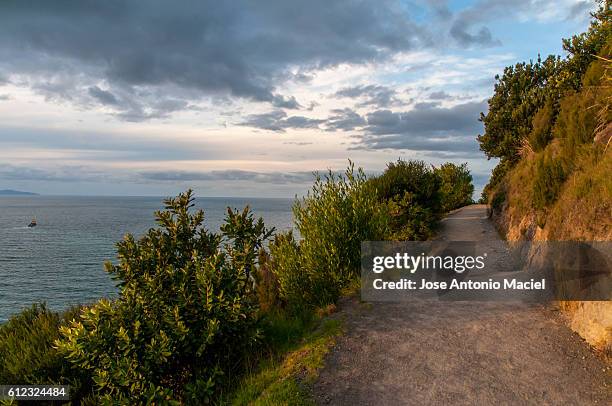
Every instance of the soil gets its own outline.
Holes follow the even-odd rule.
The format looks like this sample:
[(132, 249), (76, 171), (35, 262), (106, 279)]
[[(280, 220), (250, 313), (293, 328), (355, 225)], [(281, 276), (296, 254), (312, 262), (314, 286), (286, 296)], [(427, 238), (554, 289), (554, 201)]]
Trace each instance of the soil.
[[(316, 402), (323, 405), (343, 405), (516, 404), (553, 405), (612, 404), (612, 366), (599, 356), (576, 334), (568, 328), (563, 318), (554, 307), (516, 302), (445, 302), (425, 299), (398, 303), (361, 303), (357, 297), (343, 300), (336, 316), (346, 318), (347, 332), (325, 359), (325, 366), (313, 388)], [(444, 240), (478, 241), (499, 246), (501, 239), (486, 214), (486, 205), (472, 205), (453, 212), (442, 223), (438, 238)]]

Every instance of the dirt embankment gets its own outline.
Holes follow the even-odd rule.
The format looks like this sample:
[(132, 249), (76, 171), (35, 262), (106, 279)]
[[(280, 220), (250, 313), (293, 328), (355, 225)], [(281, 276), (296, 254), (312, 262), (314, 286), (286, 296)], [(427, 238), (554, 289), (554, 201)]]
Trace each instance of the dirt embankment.
[[(361, 304), (355, 299), (345, 302), (340, 315), (347, 319), (347, 332), (326, 359), (326, 365), (314, 387), (316, 399), (319, 404), (348, 405), (451, 404), (609, 404), (612, 400), (612, 369), (578, 336), (569, 329), (558, 312), (539, 305), (491, 302), (446, 302), (426, 300), (397, 303)], [(473, 205), (454, 212), (444, 222), (438, 238), (450, 240), (492, 241), (499, 245), (500, 238), (492, 224), (487, 218), (485, 206)]]

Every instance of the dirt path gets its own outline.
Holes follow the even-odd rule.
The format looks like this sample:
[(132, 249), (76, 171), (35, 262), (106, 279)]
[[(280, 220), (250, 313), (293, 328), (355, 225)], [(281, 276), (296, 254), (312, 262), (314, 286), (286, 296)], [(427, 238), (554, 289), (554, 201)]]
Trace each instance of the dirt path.
[[(612, 404), (612, 369), (593, 353), (581, 339), (564, 325), (558, 313), (538, 305), (491, 302), (450, 302), (426, 301), (403, 303), (380, 303), (365, 305), (353, 300), (345, 304), (339, 315), (347, 319), (347, 332), (326, 359), (326, 364), (314, 388), (316, 400), (320, 404), (343, 405), (381, 405), (476, 404), (480, 405), (533, 404)], [(492, 241), (499, 245), (499, 236), (487, 218), (485, 206), (473, 205), (454, 212), (444, 220), (439, 239)]]

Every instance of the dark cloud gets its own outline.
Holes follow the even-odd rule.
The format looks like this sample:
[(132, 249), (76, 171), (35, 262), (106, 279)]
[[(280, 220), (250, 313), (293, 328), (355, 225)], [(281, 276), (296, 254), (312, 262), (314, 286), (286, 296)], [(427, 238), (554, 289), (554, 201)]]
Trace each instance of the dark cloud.
[(6, 101), (11, 99), (11, 96), (8, 94), (0, 94), (0, 101)]
[(452, 17), (452, 13), (449, 8), (447, 0), (428, 0), (427, 2), (434, 12), (437, 17), (443, 20), (447, 20)]
[(97, 86), (93, 86), (89, 88), (89, 94), (100, 102), (101, 104), (114, 106), (118, 104), (118, 101), (114, 95), (110, 92), (101, 89)]
[(591, 1), (581, 1), (574, 4), (570, 9), (567, 16), (567, 20), (587, 20), (590, 16), (590, 11), (593, 9), (595, 2)]
[(72, 182), (95, 181), (102, 181), (106, 180), (119, 181), (121, 177), (115, 176), (105, 171), (99, 171), (83, 166), (63, 166), (51, 168), (35, 168), (5, 164), (0, 164), (0, 179), (11, 181), (35, 181), (58, 182)]
[(434, 107), (427, 107), (416, 109), (406, 112), (392, 112), (389, 110), (378, 110), (367, 115), (367, 131), (374, 134), (413, 133), (435, 135), (441, 132), (456, 132), (477, 131), (480, 125), (478, 121), (479, 113), (486, 109), (486, 101), (460, 104), (450, 108)]
[(336, 130), (348, 131), (356, 129), (365, 126), (368, 122), (364, 118), (353, 110), (348, 108), (343, 109), (335, 109), (331, 111), (333, 115), (328, 118), (325, 126), (327, 131), (338, 131)]
[(171, 138), (153, 138), (124, 133), (46, 129), (36, 129), (5, 127), (0, 126), (0, 145), (37, 150), (58, 151), (69, 151), (73, 158), (87, 160), (103, 160), (124, 159), (132, 162), (137, 161), (164, 160), (218, 159), (222, 157), (232, 157), (232, 151), (224, 150), (209, 145), (205, 143), (181, 142)]
[[(164, 116), (174, 111), (174, 107), (164, 110), (152, 104), (162, 96), (185, 106), (204, 97), (229, 96), (269, 103), (278, 108), (294, 109), (301, 106), (294, 97), (278, 94), (277, 86), (288, 80), (307, 81), (311, 71), (343, 63), (366, 63), (429, 43), (425, 31), (412, 21), (398, 1), (386, 0), (375, 3), (346, 0), (334, 1), (287, 2), (283, 0), (261, 2), (241, 1), (224, 2), (191, 0), (178, 5), (168, 1), (152, 0), (144, 4), (128, 1), (67, 0), (55, 1), (5, 1), (0, 4), (0, 75), (19, 75), (22, 84), (44, 91), (46, 95), (87, 107), (96, 103), (115, 108), (119, 118), (144, 119)], [(297, 66), (300, 73), (290, 73)]]
[(453, 97), (444, 91), (437, 91), (429, 94), (429, 98), (433, 100), (449, 100), (453, 98)]
[(116, 170), (110, 172), (106, 169), (102, 171), (88, 166), (63, 166), (51, 168), (39, 168), (4, 164), (0, 164), (0, 179), (8, 181), (33, 181), (56, 182), (102, 182), (106, 181), (119, 182), (230, 182), (243, 181), (281, 185), (290, 184), (304, 184), (312, 182), (314, 176), (313, 172), (261, 172), (237, 170), (191, 171), (146, 171), (135, 173), (130, 171)]
[(432, 102), (419, 102), (414, 104), (414, 109), (417, 110), (426, 110), (440, 106), (441, 103), (438, 101), (434, 101)]
[(358, 99), (362, 99), (359, 103), (355, 104), (359, 107), (374, 106), (378, 108), (386, 108), (398, 103), (396, 96), (396, 91), (388, 87), (379, 85), (363, 85), (359, 86), (349, 87), (341, 89), (334, 94), (335, 97)]
[(468, 31), (471, 27), (465, 20), (458, 20), (451, 26), (450, 33), (451, 35), (460, 45), (468, 47), (475, 45), (483, 47), (492, 47), (501, 45), (500, 41), (493, 38), (491, 33), (488, 27), (482, 27), (475, 33), (471, 33)]
[(427, 106), (423, 105), (407, 112), (393, 112), (389, 110), (378, 110), (367, 115), (367, 124), (364, 128), (364, 132), (356, 136), (357, 140), (355, 147), (363, 149), (405, 149), (421, 151), (428, 151), (430, 156), (453, 157), (481, 156), (475, 139), (476, 135), (481, 129), (481, 125), (478, 120), (479, 113), (487, 108), (485, 101), (460, 104), (454, 107), (446, 108), (431, 105)]
[(292, 96), (288, 97), (279, 95), (275, 95), (272, 100), (272, 104), (273, 106), (278, 108), (293, 109), (297, 109), (301, 107), (294, 96)]
[(310, 142), (292, 141), (286, 141), (288, 142), (283, 142), (283, 144), (288, 145), (293, 145), (302, 146), (311, 145), (314, 143)]
[(288, 117), (287, 113), (281, 110), (277, 110), (267, 113), (248, 115), (245, 120), (239, 123), (239, 125), (280, 132), (283, 132), (287, 129), (297, 129), (318, 128), (318, 126), (326, 121), (324, 120), (308, 118), (303, 116), (292, 116)]
[[(460, 45), (466, 47), (476, 46), (481, 47), (491, 47), (501, 45), (501, 41), (493, 37), (490, 29), (485, 25), (492, 20), (514, 18), (518, 16), (538, 16), (544, 8), (550, 7), (550, 0), (514, 0), (510, 3), (506, 0), (481, 0), (455, 14), (449, 32), (452, 38)], [(582, 16), (587, 17), (586, 12), (595, 2), (582, 1), (572, 4), (565, 2), (555, 3), (555, 8), (567, 7), (567, 19), (574, 19)], [(563, 10), (557, 15), (564, 16)]]
[(312, 172), (260, 172), (237, 170), (219, 170), (215, 171), (200, 172), (190, 171), (170, 171), (148, 172), (141, 172), (140, 175), (144, 179), (153, 181), (186, 182), (211, 181), (244, 181), (273, 184), (284, 184), (307, 183), (311, 182), (314, 176)]

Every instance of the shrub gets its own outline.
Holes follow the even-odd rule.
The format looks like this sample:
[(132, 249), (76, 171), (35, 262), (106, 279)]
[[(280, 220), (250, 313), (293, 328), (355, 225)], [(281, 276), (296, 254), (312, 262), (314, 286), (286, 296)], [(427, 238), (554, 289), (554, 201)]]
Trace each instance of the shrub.
[(499, 190), (496, 190), (493, 195), (491, 199), (491, 207), (492, 211), (496, 213), (500, 213), (503, 205), (506, 200), (506, 195), (505, 191), (503, 187), (500, 187)]
[(387, 237), (391, 239), (406, 240), (418, 240), (428, 238), (442, 213), (442, 198), (440, 190), (441, 180), (434, 170), (422, 161), (405, 161), (400, 159), (396, 162), (388, 164), (387, 168), (383, 174), (371, 180), (372, 187), (376, 189), (379, 202), (388, 206), (389, 220), (390, 225)]
[(204, 214), (201, 210), (192, 212), (193, 194), (189, 191), (166, 201), (166, 210), (155, 213), (160, 228), (151, 229), (138, 241), (130, 234), (117, 244), (119, 264), (106, 263), (106, 270), (119, 282), (120, 294), (116, 301), (102, 300), (83, 311), (80, 319), (61, 329), (62, 337), (56, 342), (60, 352), (76, 365), (92, 373), (95, 393), (102, 403), (164, 403), (175, 401), (186, 403), (201, 403), (210, 399), (224, 375), (240, 364), (242, 356), (258, 339), (256, 320), (257, 309), (249, 273), (255, 266), (256, 250), (268, 234), (262, 222), (254, 222), (247, 209), (242, 213), (229, 211), (224, 228), (225, 235), (210, 234), (202, 225)]
[(71, 386), (71, 398), (78, 403), (91, 384), (89, 376), (85, 373), (74, 368), (53, 346), (54, 341), (59, 337), (59, 328), (76, 317), (81, 308), (74, 307), (61, 314), (49, 310), (44, 304), (35, 304), (10, 318), (8, 322), (0, 326), (0, 384), (62, 384)]
[(266, 250), (262, 248), (259, 253), (259, 265), (253, 275), (256, 283), (256, 290), (260, 311), (263, 313), (267, 313), (276, 309), (280, 305), (279, 288), (279, 283), (277, 278), (272, 269), (273, 266), (270, 255)]
[(343, 286), (352, 278), (357, 277), (360, 267), (360, 246), (362, 241), (382, 239), (386, 231), (386, 219), (384, 207), (378, 203), (375, 193), (361, 169), (355, 172), (352, 162), (344, 175), (337, 176), (331, 172), (322, 177), (317, 175), (314, 186), (304, 199), (296, 201), (293, 208), (296, 226), (303, 240), (297, 243), (291, 234), (280, 235), (271, 247), (275, 273), (279, 281), (281, 297), (290, 305), (298, 307), (316, 307), (335, 302)]
[(562, 186), (566, 178), (566, 172), (560, 160), (553, 157), (548, 153), (546, 153), (536, 161), (535, 178), (533, 188), (533, 197), (534, 207), (541, 210), (545, 208), (555, 201), (558, 196)]
[(435, 170), (441, 181), (440, 190), (442, 205), (442, 210), (446, 212), (472, 203), (472, 196), (474, 191), (473, 180), (466, 163), (459, 165), (451, 163), (445, 163)]
[(552, 138), (552, 129), (555, 117), (555, 113), (551, 104), (552, 103), (546, 103), (543, 107), (539, 109), (533, 118), (532, 125), (532, 130), (529, 136), (529, 143), (534, 151), (538, 152), (544, 149)]

